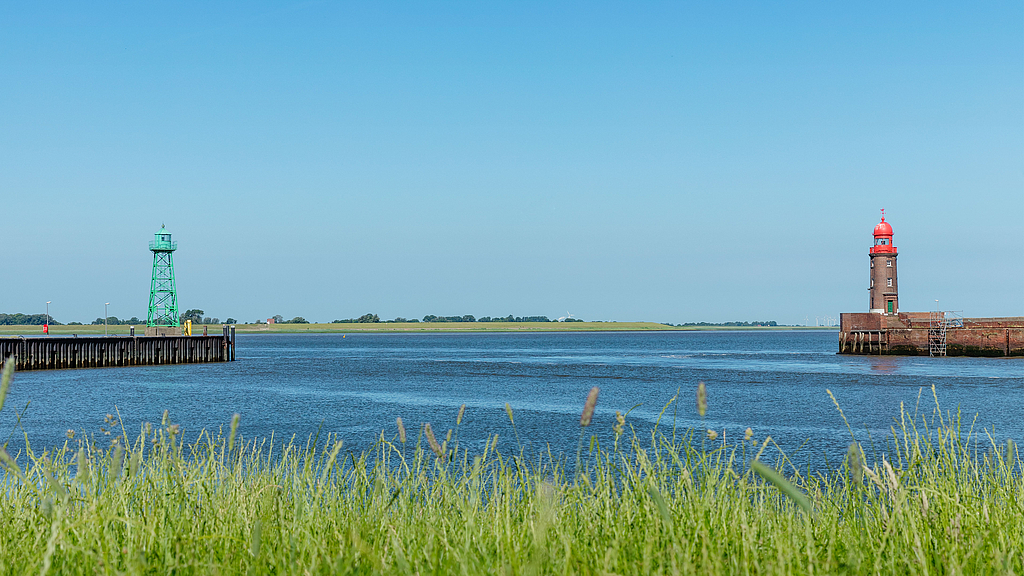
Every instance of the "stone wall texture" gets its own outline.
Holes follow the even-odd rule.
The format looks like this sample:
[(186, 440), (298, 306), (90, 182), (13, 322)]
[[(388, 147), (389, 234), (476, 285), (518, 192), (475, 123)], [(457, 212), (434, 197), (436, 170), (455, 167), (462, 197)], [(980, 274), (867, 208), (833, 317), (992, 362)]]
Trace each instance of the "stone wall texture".
[[(839, 352), (849, 354), (878, 354), (929, 355), (929, 313), (903, 313), (892, 315), (865, 313), (843, 313), (840, 317), (840, 333)], [(1024, 317), (1006, 317), (1002, 318), (964, 318), (962, 327), (948, 328), (946, 332), (947, 355), (988, 356), (1024, 356)]]

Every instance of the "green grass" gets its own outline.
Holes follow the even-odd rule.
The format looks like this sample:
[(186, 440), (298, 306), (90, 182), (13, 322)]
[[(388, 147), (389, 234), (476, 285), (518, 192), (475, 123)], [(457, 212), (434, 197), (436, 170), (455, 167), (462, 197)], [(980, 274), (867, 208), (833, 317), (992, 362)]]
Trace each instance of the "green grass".
[[(72, 326), (62, 325), (51, 325), (49, 328), (51, 335), (65, 335), (78, 334), (89, 335), (104, 334), (104, 325), (76, 325)], [(44, 336), (43, 331), (43, 326), (39, 325), (0, 325), (0, 335)], [(108, 327), (108, 334), (129, 334), (129, 326), (116, 326), (112, 325)], [(136, 330), (137, 334), (141, 335), (144, 327), (136, 326)]]
[(570, 474), (552, 458), (530, 461), (494, 450), (496, 436), (478, 453), (467, 452), (454, 435), (433, 451), (411, 433), (406, 444), (390, 432), (381, 434), (372, 450), (349, 455), (334, 436), (306, 442), (245, 441), (235, 434), (235, 421), (193, 443), (183, 444), (179, 427), (166, 420), (129, 436), (112, 416), (110, 433), (84, 443), (78, 435), (56, 450), (34, 453), (26, 446), (6, 461), (0, 510), (0, 572), (7, 574), (582, 574), (984, 574), (1024, 572), (1024, 482), (1016, 446), (984, 441), (937, 411), (926, 418), (900, 414), (893, 428), (894, 449), (887, 460), (865, 468), (861, 449), (853, 444), (847, 461), (829, 473), (800, 475), (767, 437), (726, 443), (703, 432), (678, 433), (662, 426), (648, 436), (631, 433), (628, 420), (612, 446), (583, 445), (582, 474)]
[[(520, 332), (655, 331), (777, 330), (838, 330), (838, 328), (806, 327), (674, 327), (654, 322), (521, 322), (467, 322), (463, 323), (422, 322), (418, 323), (347, 323), (289, 324), (235, 324), (237, 333), (411, 333), (458, 332)], [(74, 326), (60, 325), (50, 327), (50, 334), (55, 335), (86, 334), (95, 335), (104, 333), (103, 325), (90, 325)], [(0, 335), (42, 335), (42, 326), (0, 326)], [(128, 335), (129, 325), (108, 326), (108, 334)], [(222, 324), (208, 326), (209, 334), (220, 334)], [(193, 325), (193, 335), (202, 334), (203, 325)], [(136, 326), (136, 334), (142, 336), (145, 326)]]
[(268, 330), (266, 325), (238, 326), (238, 330), (258, 332), (331, 332), (360, 333), (388, 332), (403, 333), (442, 332), (554, 332), (577, 331), (631, 331), (676, 330), (677, 328), (653, 322), (459, 322), (421, 322), (417, 323), (360, 323), (318, 324), (279, 324), (271, 325)]

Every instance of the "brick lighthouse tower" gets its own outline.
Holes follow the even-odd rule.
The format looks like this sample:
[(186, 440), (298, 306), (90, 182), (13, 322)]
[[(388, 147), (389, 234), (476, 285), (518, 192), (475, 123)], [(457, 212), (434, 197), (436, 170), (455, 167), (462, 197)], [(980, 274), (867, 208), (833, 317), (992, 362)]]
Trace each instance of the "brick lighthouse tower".
[(899, 313), (898, 296), (897, 269), (897, 248), (892, 244), (893, 231), (891, 225), (886, 222), (883, 208), (881, 222), (873, 229), (874, 242), (869, 252), (870, 265), (869, 312), (890, 315)]

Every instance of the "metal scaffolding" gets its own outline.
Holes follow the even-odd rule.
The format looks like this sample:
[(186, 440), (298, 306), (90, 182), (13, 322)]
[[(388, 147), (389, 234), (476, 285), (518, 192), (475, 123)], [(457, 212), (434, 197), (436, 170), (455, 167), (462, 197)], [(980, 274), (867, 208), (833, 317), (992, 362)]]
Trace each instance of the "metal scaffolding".
[(963, 317), (962, 312), (946, 311), (932, 311), (929, 316), (929, 330), (928, 334), (929, 346), (929, 355), (933, 357), (938, 356), (946, 356), (947, 343), (946, 339), (947, 335), (947, 330), (951, 328), (963, 328)]

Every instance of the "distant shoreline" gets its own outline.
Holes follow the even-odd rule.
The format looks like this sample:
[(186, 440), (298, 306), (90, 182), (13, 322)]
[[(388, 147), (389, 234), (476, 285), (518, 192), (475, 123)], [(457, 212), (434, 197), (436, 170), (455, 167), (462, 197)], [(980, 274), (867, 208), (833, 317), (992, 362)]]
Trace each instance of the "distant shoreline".
[[(542, 332), (695, 331), (789, 331), (822, 330), (837, 331), (839, 327), (781, 326), (671, 326), (653, 322), (451, 322), (387, 323), (360, 323), (276, 324), (234, 324), (237, 334), (339, 333), (503, 333)], [(57, 335), (81, 334), (86, 335), (104, 334), (104, 325), (50, 325), (50, 334)], [(42, 336), (42, 326), (34, 325), (0, 325), (0, 336)], [(107, 327), (107, 334), (128, 335), (129, 325), (112, 325)], [(209, 334), (219, 333), (222, 324), (208, 326)], [(193, 335), (202, 335), (203, 325), (193, 325)], [(145, 326), (136, 324), (136, 334), (142, 336)]]

